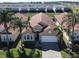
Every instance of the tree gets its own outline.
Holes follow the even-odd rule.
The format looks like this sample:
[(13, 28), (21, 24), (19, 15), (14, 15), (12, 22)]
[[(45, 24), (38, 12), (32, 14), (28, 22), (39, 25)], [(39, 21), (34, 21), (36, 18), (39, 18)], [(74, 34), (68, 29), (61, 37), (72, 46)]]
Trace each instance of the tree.
[(79, 13), (73, 13), (75, 12), (71, 13), (70, 13), (63, 18), (63, 21), (61, 25), (63, 25), (65, 21), (66, 22), (68, 23), (68, 30), (67, 28), (68, 32), (68, 33), (72, 39), (72, 43), (74, 41), (73, 37), (75, 24), (78, 22), (79, 22)]
[(19, 28), (20, 36), (19, 35), (21, 42), (21, 47), (22, 45), (22, 41), (21, 37), (22, 35), (22, 31), (23, 29), (28, 27), (29, 19), (29, 17), (27, 21), (22, 21), (22, 19), (20, 19), (14, 20), (16, 21), (11, 23), (11, 27), (15, 29), (18, 28)]
[[(9, 11), (11, 10), (1, 10), (0, 13), (0, 24), (4, 24), (4, 27), (7, 34), (8, 34), (9, 25), (8, 27), (8, 25), (10, 22), (11, 21), (15, 19), (16, 18), (12, 16), (15, 14)], [(8, 38), (7, 40), (7, 47), (8, 45)]]
[[(8, 26), (12, 20), (16, 19), (16, 18), (12, 16), (16, 13), (14, 13), (9, 10), (4, 9), (6, 10), (1, 10), (0, 13), (0, 24), (3, 24), (5, 29), (5, 30), (2, 31), (6, 31), (7, 35), (9, 32), (8, 33), (9, 26)], [(8, 47), (7, 47), (9, 51), (9, 46), (8, 34), (7, 36), (7, 45)]]

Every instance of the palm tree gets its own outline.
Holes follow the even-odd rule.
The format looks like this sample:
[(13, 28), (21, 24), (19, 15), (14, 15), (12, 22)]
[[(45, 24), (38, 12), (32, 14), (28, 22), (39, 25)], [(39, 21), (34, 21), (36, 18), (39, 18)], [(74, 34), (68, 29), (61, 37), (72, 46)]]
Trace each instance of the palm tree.
[[(0, 24), (4, 24), (4, 27), (7, 34), (8, 34), (9, 25), (8, 27), (8, 25), (11, 21), (15, 19), (16, 18), (12, 16), (16, 13), (14, 13), (9, 10), (4, 9), (6, 10), (1, 10), (0, 13)], [(9, 44), (8, 35), (7, 36), (7, 44), (8, 48), (7, 46), (9, 52)], [(3, 29), (3, 31), (4, 31), (4, 30)]]
[[(64, 17), (66, 18), (63, 18), (64, 20), (61, 25), (65, 24), (63, 23), (66, 22), (68, 23), (68, 33), (72, 39), (73, 39), (74, 27), (77, 22), (79, 22), (79, 14), (77, 13), (76, 13), (72, 12), (74, 13), (69, 13), (69, 14)], [(73, 42), (73, 40), (71, 41)], [(71, 32), (71, 30), (72, 30), (72, 31)]]
[(6, 24), (11, 23), (9, 22), (15, 19), (16, 18), (12, 16), (16, 13), (11, 12), (8, 10), (1, 10), (0, 13), (0, 24), (2, 24), (3, 23), (6, 31), (8, 32), (8, 25)]
[[(8, 27), (8, 25), (10, 22), (11, 21), (15, 19), (16, 18), (12, 16), (15, 14), (9, 11), (11, 10), (1, 10), (0, 13), (0, 24), (4, 24), (4, 27), (7, 34), (8, 34), (9, 25)], [(7, 38), (7, 45), (8, 47), (8, 43), (9, 43)]]
[(17, 19), (15, 22), (11, 23), (11, 28), (12, 26), (15, 30), (15, 28), (19, 28), (20, 35), (19, 36), (21, 40), (21, 47), (22, 45), (22, 41), (21, 37), (22, 35), (22, 31), (23, 29), (28, 27), (29, 19), (29, 17), (27, 21), (22, 21), (22, 19)]

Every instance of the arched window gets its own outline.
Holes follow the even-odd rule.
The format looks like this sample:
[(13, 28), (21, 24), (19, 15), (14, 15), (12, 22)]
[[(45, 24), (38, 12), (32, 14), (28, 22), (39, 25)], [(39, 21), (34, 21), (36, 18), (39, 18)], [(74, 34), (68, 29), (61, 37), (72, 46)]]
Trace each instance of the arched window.
[(6, 40), (4, 36), (3, 42), (4, 41)]
[(28, 34), (27, 36), (27, 40), (29, 40), (30, 39)]
[(8, 39), (11, 41), (11, 38)]
[(24, 35), (24, 39), (26, 40), (26, 35)]
[(31, 41), (33, 39), (31, 34)]

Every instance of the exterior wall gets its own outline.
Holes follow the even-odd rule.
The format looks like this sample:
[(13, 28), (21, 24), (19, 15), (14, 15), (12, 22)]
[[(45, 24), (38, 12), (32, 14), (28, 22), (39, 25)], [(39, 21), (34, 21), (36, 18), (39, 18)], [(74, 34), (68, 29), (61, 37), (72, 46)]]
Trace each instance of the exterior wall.
[(34, 34), (26, 33), (22, 35), (22, 40), (25, 41), (34, 41), (35, 39), (35, 38)]
[(73, 33), (74, 37), (74, 41), (79, 41), (79, 31), (74, 31), (74, 35)]
[[(6, 41), (12, 42), (10, 41), (14, 42), (15, 41), (13, 37), (12, 38), (12, 34), (1, 34), (1, 41), (4, 42), (8, 42)], [(7, 38), (8, 38), (8, 39), (7, 40)]]

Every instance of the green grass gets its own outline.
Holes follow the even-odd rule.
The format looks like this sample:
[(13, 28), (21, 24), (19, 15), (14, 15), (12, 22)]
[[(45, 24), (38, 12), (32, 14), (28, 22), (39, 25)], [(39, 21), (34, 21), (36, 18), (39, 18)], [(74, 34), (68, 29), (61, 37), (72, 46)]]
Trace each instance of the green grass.
[(14, 48), (12, 49), (11, 50), (11, 56), (14, 58), (19, 58), (20, 56), (18, 49)]
[(0, 58), (6, 58), (6, 53), (4, 51), (0, 50)]

